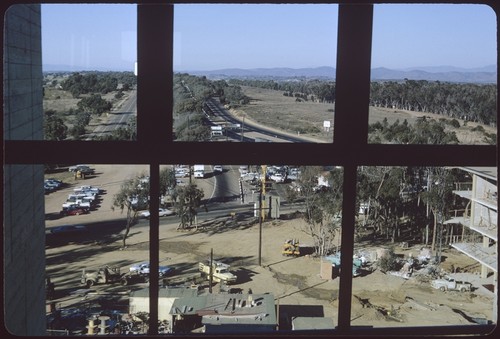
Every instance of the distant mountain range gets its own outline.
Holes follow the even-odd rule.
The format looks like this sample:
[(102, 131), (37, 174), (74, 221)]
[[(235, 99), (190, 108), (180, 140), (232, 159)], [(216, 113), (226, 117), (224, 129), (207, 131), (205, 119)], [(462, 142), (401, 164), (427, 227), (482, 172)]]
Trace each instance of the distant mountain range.
[[(497, 83), (497, 69), (496, 65), (490, 65), (479, 68), (461, 68), (450, 66), (416, 67), (401, 69), (392, 69), (381, 67), (371, 69), (371, 81), (395, 80), (396, 81), (405, 79), (465, 83)], [(334, 80), (336, 76), (336, 68), (328, 66), (308, 68), (287, 68), (283, 67), (246, 69), (236, 68), (231, 68), (205, 71), (187, 70), (180, 71), (174, 70), (177, 72), (182, 72), (200, 76), (204, 75), (211, 79), (245, 78), (248, 79), (276, 79), (287, 80), (299, 78)], [(48, 72), (63, 71), (67, 72), (86, 71), (109, 71), (111, 70), (97, 67), (93, 68), (81, 68), (64, 65), (43, 65), (43, 71)], [(114, 71), (133, 71), (133, 68), (119, 67)]]
[[(497, 78), (496, 65), (472, 69), (459, 68), (450, 66), (428, 67), (418, 67), (405, 69), (373, 68), (371, 72), (371, 77), (372, 81), (394, 80), (401, 80), (405, 79), (449, 82), (470, 83), (497, 83)], [(194, 75), (204, 75), (211, 79), (243, 78), (252, 79), (271, 79), (276, 78), (285, 79), (302, 78), (335, 79), (336, 71), (334, 67), (325, 66), (314, 68), (265, 68), (245, 69), (233, 68), (205, 71), (182, 71)]]

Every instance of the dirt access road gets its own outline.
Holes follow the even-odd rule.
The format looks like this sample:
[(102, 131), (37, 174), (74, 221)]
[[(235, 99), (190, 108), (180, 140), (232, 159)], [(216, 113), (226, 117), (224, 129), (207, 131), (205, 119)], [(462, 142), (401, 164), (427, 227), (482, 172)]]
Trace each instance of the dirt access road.
[[(160, 265), (174, 266), (176, 273), (171, 280), (197, 273), (197, 263), (208, 258), (212, 248), (215, 256), (230, 264), (239, 281), (232, 287), (244, 291), (251, 289), (255, 293), (272, 293), (280, 307), (280, 328), (289, 329), (291, 316), (322, 316), (331, 318), (337, 323), (339, 279), (325, 280), (320, 277), (320, 259), (312, 256), (303, 256), (295, 258), (282, 257), (281, 246), (286, 239), (297, 238), (304, 245), (312, 245), (312, 239), (303, 233), (303, 219), (265, 221), (262, 230), (262, 265), (258, 266), (259, 250), (259, 224), (249, 225), (242, 220), (233, 219), (229, 216), (212, 227), (201, 228), (196, 231), (177, 231), (177, 217), (167, 217), (160, 222)], [(467, 273), (469, 279), (474, 278), (474, 291), (470, 293), (444, 292), (432, 289), (424, 276), (418, 278), (418, 271), (408, 280), (376, 270), (353, 279), (352, 316), (352, 325), (382, 327), (456, 325), (473, 324), (473, 318), (492, 319), (493, 295), (482, 288), (483, 283), (474, 272)], [(140, 261), (147, 261), (149, 256), (149, 237), (147, 225), (142, 223), (133, 227), (129, 236), (126, 249), (121, 249), (120, 230), (103, 241), (75, 242), (55, 247), (47, 247), (47, 271), (56, 285), (57, 297), (56, 303), (61, 307), (82, 305), (90, 300), (90, 295), (85, 299), (74, 292), (84, 287), (80, 284), (81, 269), (107, 264), (119, 266), (126, 272), (129, 266)], [(47, 220), (47, 227), (68, 223), (90, 224), (106, 220), (123, 220), (124, 215), (109, 208), (112, 196), (122, 180), (146, 169), (142, 166), (118, 166), (96, 165), (96, 177), (85, 180), (85, 184), (98, 184), (107, 191), (98, 210), (88, 215), (67, 217), (54, 220)], [(443, 267), (475, 267), (473, 262), (451, 249), (445, 249)], [(129, 286), (97, 286), (95, 291), (120, 293), (147, 286), (143, 283)], [(47, 206), (49, 213), (52, 207), (62, 203), (60, 195), (47, 195)], [(360, 243), (357, 248), (368, 251), (390, 246), (385, 244)], [(407, 249), (397, 249), (401, 256), (417, 255), (421, 247), (411, 247)]]

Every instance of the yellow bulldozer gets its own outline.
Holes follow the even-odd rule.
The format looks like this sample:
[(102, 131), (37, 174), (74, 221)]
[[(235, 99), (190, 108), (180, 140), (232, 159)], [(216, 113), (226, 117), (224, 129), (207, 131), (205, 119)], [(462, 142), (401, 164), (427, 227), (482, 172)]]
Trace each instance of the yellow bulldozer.
[(300, 256), (300, 251), (299, 240), (295, 239), (290, 239), (285, 241), (282, 248), (282, 255), (285, 256)]

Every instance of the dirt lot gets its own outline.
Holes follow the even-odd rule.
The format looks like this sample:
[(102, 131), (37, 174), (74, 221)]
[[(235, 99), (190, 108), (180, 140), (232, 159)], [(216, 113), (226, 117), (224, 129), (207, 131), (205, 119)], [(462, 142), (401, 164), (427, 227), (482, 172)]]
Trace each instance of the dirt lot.
[[(184, 275), (191, 276), (196, 273), (197, 261), (208, 259), (211, 248), (215, 258), (222, 258), (231, 265), (239, 281), (234, 287), (246, 292), (251, 288), (254, 293), (272, 293), (281, 310), (286, 310), (288, 317), (300, 315), (330, 317), (337, 323), (339, 278), (328, 280), (320, 278), (320, 259), (312, 256), (303, 256), (296, 258), (282, 257), (281, 246), (286, 239), (299, 238), (302, 245), (312, 245), (312, 241), (302, 230), (303, 223), (302, 219), (268, 221), (263, 224), (262, 266), (258, 266), (259, 230), (258, 225), (249, 226), (233, 221), (228, 222), (225, 227), (200, 229), (196, 231), (176, 231), (178, 223), (176, 217), (169, 217), (160, 223), (160, 264), (174, 267), (177, 273), (172, 278), (172, 282)], [(378, 269), (353, 279), (352, 324), (356, 326), (371, 326), (380, 327), (473, 324), (472, 318), (492, 319), (493, 295), (482, 286), (493, 280), (481, 281), (476, 273), (479, 268), (470, 260), (452, 249), (445, 249), (442, 267), (447, 270), (453, 265), (467, 271), (464, 275), (475, 284), (472, 293), (444, 292), (432, 289), (424, 276), (419, 277), (418, 271), (414, 272), (413, 278), (407, 280), (397, 276), (383, 273)], [(148, 260), (149, 236), (147, 229), (143, 224), (132, 228), (126, 249), (121, 249), (120, 233), (106, 232), (108, 224), (102, 223), (97, 230), (108, 236), (99, 240), (46, 248), (47, 270), (56, 286), (58, 308), (82, 305), (93, 297), (82, 298), (77, 292), (82, 286), (79, 281), (81, 269), (106, 264), (118, 265), (126, 272), (131, 264)], [(145, 172), (146, 166), (120, 166), (96, 165), (96, 177), (76, 182), (71, 177), (67, 179), (68, 185), (64, 190), (47, 196), (48, 227), (67, 223), (84, 224), (114, 220), (123, 223), (124, 214), (110, 209), (112, 197), (123, 179)], [(107, 190), (98, 210), (86, 215), (49, 219), (53, 210), (58, 209), (68, 191), (76, 185), (99, 185)], [(420, 245), (404, 249), (397, 247), (397, 251), (402, 257), (417, 256), (420, 250)], [(358, 250), (372, 251), (390, 244), (358, 243)], [(124, 287), (108, 288), (107, 291), (125, 292), (129, 288), (142, 288), (144, 283)], [(281, 315), (282, 324), (286, 324), (283, 311)], [(96, 291), (104, 291), (104, 287), (97, 287)]]

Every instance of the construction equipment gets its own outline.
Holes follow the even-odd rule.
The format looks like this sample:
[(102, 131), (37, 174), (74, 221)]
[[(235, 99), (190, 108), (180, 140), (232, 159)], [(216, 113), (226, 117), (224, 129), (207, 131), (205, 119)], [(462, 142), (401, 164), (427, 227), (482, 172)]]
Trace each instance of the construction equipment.
[(301, 254), (300, 249), (299, 240), (295, 239), (289, 239), (288, 241), (287, 239), (283, 245), (282, 251), (282, 255), (287, 256), (300, 256)]
[(106, 265), (92, 272), (88, 272), (84, 269), (82, 270), (81, 283), (85, 285), (89, 288), (97, 284), (106, 284), (119, 283), (124, 286), (134, 283), (141, 282), (148, 282), (148, 275), (141, 274), (134, 272), (120, 273), (120, 267), (113, 267)]

